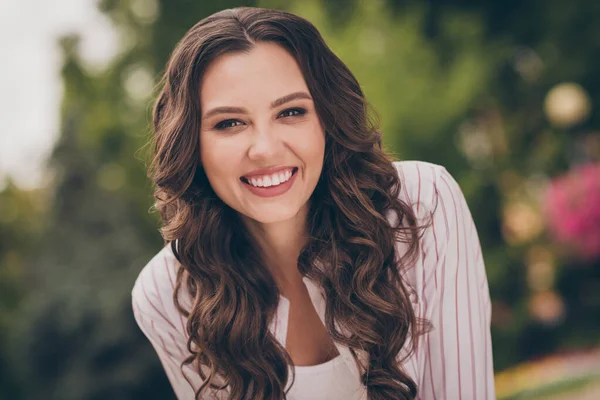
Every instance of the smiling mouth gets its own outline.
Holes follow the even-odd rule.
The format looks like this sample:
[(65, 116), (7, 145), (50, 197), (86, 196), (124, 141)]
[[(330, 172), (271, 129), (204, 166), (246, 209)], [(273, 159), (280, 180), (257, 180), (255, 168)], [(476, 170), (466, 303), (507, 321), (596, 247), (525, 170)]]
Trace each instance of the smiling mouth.
[[(242, 176), (241, 178), (240, 176), (240, 180), (244, 183), (254, 187), (265, 188), (275, 187), (279, 185), (262, 186), (255, 186), (250, 183), (247, 178)], [(291, 172), (290, 179), (297, 173), (298, 169), (298, 167), (294, 167)]]

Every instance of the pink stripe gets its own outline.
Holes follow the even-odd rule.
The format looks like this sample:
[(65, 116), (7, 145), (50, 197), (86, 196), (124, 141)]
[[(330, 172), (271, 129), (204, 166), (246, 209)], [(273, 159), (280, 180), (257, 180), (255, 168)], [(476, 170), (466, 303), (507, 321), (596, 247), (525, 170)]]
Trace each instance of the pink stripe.
[[(181, 395), (180, 388), (182, 388), (181, 379), (180, 379), (182, 375), (180, 370), (177, 369), (173, 359), (169, 357), (165, 359), (161, 358), (162, 363), (165, 368), (165, 372), (166, 372), (174, 392), (175, 392), (178, 398)], [(188, 379), (188, 383), (191, 385)]]
[[(423, 355), (428, 359), (429, 379), (429, 383), (434, 400), (437, 400), (436, 392), (433, 379), (434, 376), (433, 371), (433, 365), (431, 355), (431, 332), (425, 336), (426, 344), (426, 348), (424, 344), (423, 346), (425, 354)], [(426, 294), (427, 292), (427, 286), (428, 282), (426, 278), (426, 272), (424, 268), (428, 261), (428, 253), (425, 251), (426, 243), (422, 246), (422, 287), (421, 298), (423, 302), (423, 309), (428, 310), (429, 308)], [(437, 246), (437, 241), (435, 225), (435, 219), (432, 219), (431, 229), (433, 234), (434, 242), (434, 246), (436, 254), (436, 259), (435, 261), (436, 267), (439, 263), (439, 254)], [(417, 164), (417, 173), (419, 177), (418, 186), (418, 191), (417, 212), (420, 203), (421, 183), (420, 169)], [(433, 268), (435, 290), (437, 291), (438, 284), (437, 281), (437, 268)], [(426, 372), (423, 370), (424, 376), (421, 380), (423, 389), (424, 389)], [(435, 170), (431, 171), (435, 174)], [(436, 330), (438, 327), (434, 327)]]
[(489, 336), (487, 333), (487, 322), (481, 325), (483, 325), (483, 335), (485, 339), (484, 341), (485, 353), (484, 351), (485, 357), (485, 377), (486, 375), (485, 384), (485, 395), (487, 399), (488, 393), (488, 380), (490, 379), (489, 368), (489, 363), (488, 356), (489, 358), (488, 350)]
[[(435, 218), (432, 218), (432, 230), (434, 241), (434, 246), (436, 254), (436, 267), (439, 263), (439, 254), (437, 236), (435, 226)], [(433, 270), (435, 271), (434, 276), (435, 288), (438, 289), (437, 271), (437, 267)], [(434, 194), (438, 196), (439, 197), (440, 196), (439, 191), (438, 191), (436, 182), (434, 182)], [(435, 174), (435, 170), (433, 170), (433, 174)]]
[(476, 263), (480, 263), (478, 262), (482, 261), (482, 253), (481, 248), (482, 247), (478, 246), (476, 257)]
[[(467, 278), (467, 288), (466, 292), (467, 296), (467, 302), (469, 317), (469, 336), (471, 347), (471, 366), (473, 390), (472, 394), (476, 397), (477, 393), (476, 382), (476, 374), (475, 367), (476, 363), (475, 358), (475, 351), (474, 347), (475, 345), (473, 337), (474, 336), (473, 323), (473, 316), (471, 306), (471, 287), (470, 278), (469, 255), (468, 246), (469, 242), (466, 235), (466, 227), (463, 225), (463, 234), (465, 250), (465, 256), (466, 264), (465, 271)], [(466, 223), (468, 219), (464, 211), (465, 203), (460, 203), (464, 206), (461, 209), (461, 215), (463, 223)]]
[[(169, 264), (165, 254), (164, 259), (166, 265), (167, 273), (171, 286), (171, 293), (174, 293), (175, 287), (174, 279), (173, 278), (170, 270), (172, 266)], [(183, 334), (187, 341), (188, 337), (187, 332), (183, 318), (183, 317), (180, 312), (176, 312), (179, 316)]]
[(454, 211), (456, 227), (456, 249), (457, 255), (456, 264), (457, 268), (455, 280), (455, 305), (456, 313), (455, 311), (456, 325), (457, 355), (458, 390), (458, 398), (462, 398), (462, 387), (461, 372), (460, 353), (461, 355), (460, 346), (460, 335), (459, 328), (460, 324), (459, 309), (459, 289), (458, 285), (459, 281), (460, 251), (460, 237), (458, 215), (456, 207), (456, 200), (452, 191), (452, 190), (442, 175), (439, 176), (446, 185), (451, 196), (454, 207)]
[(194, 393), (195, 393), (196, 389), (195, 389), (193, 384), (190, 379), (185, 373), (182, 365), (180, 365), (179, 370), (179, 371), (183, 377), (189, 385)]
[[(175, 373), (173, 369), (176, 362), (174, 355), (168, 348), (162, 336), (156, 328), (154, 319), (150, 319), (150, 323), (151, 331), (157, 333), (147, 337), (157, 339), (160, 341), (159, 348), (157, 351), (161, 362), (165, 368), (165, 372), (169, 375), (173, 388), (177, 393), (178, 383), (178, 377), (183, 376), (183, 377), (194, 391), (194, 387), (190, 379), (185, 374), (181, 368)], [(177, 341), (171, 333), (169, 333), (170, 336), (177, 349), (181, 351), (177, 343)], [(142, 321), (145, 321), (145, 318), (141, 317)], [(176, 373), (181, 371), (181, 375)]]
[[(426, 273), (424, 266), (426, 262), (427, 255), (424, 249), (426, 244), (423, 244), (422, 248), (422, 272), (421, 281), (422, 287), (420, 297), (423, 303), (423, 309), (425, 313), (429, 306), (428, 303), (426, 293), (427, 284)], [(417, 170), (418, 180), (417, 213), (419, 212), (419, 208), (421, 191), (421, 177), (419, 168), (418, 163), (416, 166)], [(429, 368), (431, 373), (431, 354), (429, 334), (428, 332), (426, 339), (427, 343), (427, 356), (429, 360)], [(424, 377), (421, 376), (420, 383), (424, 388), (425, 381)], [(430, 379), (430, 383), (432, 387), (432, 394), (434, 391), (433, 389), (432, 374), (431, 374)], [(421, 344), (420, 348), (424, 348), (424, 344)], [(434, 400), (435, 400), (435, 392), (434, 395)]]
[[(171, 352), (169, 352), (163, 339), (162, 336), (158, 335), (157, 335), (160, 341), (161, 345), (162, 348), (165, 353), (169, 354)], [(154, 320), (150, 319), (150, 320), (152, 331), (156, 332), (157, 331), (156, 329)]]
[(163, 363), (163, 365), (166, 369), (167, 375), (169, 375), (170, 379), (174, 392), (179, 393), (177, 389), (179, 385), (179, 380), (178, 378), (179, 376), (175, 367), (171, 362), (165, 362), (167, 363)]
[(445, 206), (445, 204), (442, 200), (441, 204), (443, 211), (443, 215), (445, 216), (444, 223), (445, 221), (446, 234), (446, 238), (449, 238), (450, 236), (450, 228), (449, 224), (448, 213)]
[(412, 366), (413, 374), (414, 377), (416, 382), (420, 382), (420, 375), (418, 371), (418, 368), (416, 360), (413, 353), (413, 355), (409, 361)]
[[(487, 354), (486, 337), (486, 330), (485, 328), (486, 322), (485, 314), (480, 301), (477, 301), (478, 312), (479, 316), (479, 325), (481, 336), (484, 340), (483, 339), (484, 353), (485, 371), (484, 388), (485, 392), (484, 393), (484, 398), (487, 398), (488, 384), (488, 364), (487, 360), (488, 356)], [(482, 290), (478, 293), (483, 294)]]
[(416, 164), (417, 173), (418, 177), (418, 187), (417, 206), (417, 214), (419, 211), (420, 200), (421, 188), (421, 178), (419, 166), (420, 165)]
[[(484, 278), (483, 283), (485, 286), (480, 288), (480, 294), (484, 296), (484, 303), (482, 308), (480, 304), (480, 322), (482, 330), (482, 334), (484, 339), (484, 343), (485, 375), (486, 378), (484, 382), (485, 386), (485, 397), (488, 398), (488, 383), (490, 376), (489, 369), (489, 365), (488, 340), (489, 342), (488, 321), (488, 297), (485, 293), (488, 291), (486, 283), (485, 274), (485, 265), (481, 263), (480, 268), (483, 268)], [(491, 375), (493, 377), (493, 371)]]
[[(177, 375), (173, 373), (172, 366), (170, 362), (171, 358), (171, 352), (167, 348), (167, 346), (161, 335), (157, 333), (156, 327), (153, 320), (149, 318), (151, 332), (156, 332), (156, 335), (149, 335), (148, 338), (152, 338), (156, 340), (157, 337), (160, 342), (160, 344), (155, 341), (155, 345), (160, 346), (155, 350), (157, 351), (162, 364), (166, 368), (165, 372), (169, 375), (170, 374), (172, 379), (176, 379)], [(147, 321), (143, 313), (138, 312), (138, 316), (142, 325), (147, 327), (146, 330), (149, 330), (147, 326)], [(133, 310), (137, 310), (135, 306)]]
[(187, 354), (180, 346), (179, 342), (176, 339), (171, 332), (169, 332), (169, 336), (175, 347), (179, 352), (181, 357), (184, 358), (192, 354)]
[[(446, 380), (446, 371), (445, 352), (444, 339), (443, 326), (444, 328), (443, 319), (444, 314), (440, 311), (439, 316), (440, 344), (440, 355), (442, 367), (442, 377), (443, 387), (447, 389)], [(445, 289), (445, 272), (446, 259), (442, 263), (441, 280), (439, 300), (439, 306), (440, 310), (443, 308), (444, 295)], [(443, 198), (438, 190), (436, 184), (436, 193), (438, 193), (438, 200), (441, 204), (443, 212), (443, 216), (446, 226), (448, 226), (448, 218), (445, 207)], [(436, 272), (437, 274), (437, 267)]]
[(145, 286), (143, 281), (141, 281), (140, 284), (143, 293), (145, 297), (147, 302), (156, 312), (164, 321), (166, 323), (174, 329), (175, 329), (175, 327), (170, 321), (154, 304), (151, 300), (146, 291)]
[[(179, 363), (179, 371), (190, 386), (193, 391), (195, 391), (196, 390), (193, 384), (189, 378), (185, 373), (183, 369), (184, 369), (183, 363), (183, 359), (192, 354), (186, 354), (179, 346), (178, 342), (174, 336), (170, 333), (169, 334), (175, 346), (180, 352), (181, 360)], [(189, 365), (184, 367), (189, 368)]]
[(428, 356), (430, 377), (430, 381), (431, 389), (433, 396), (434, 400), (436, 400), (437, 399), (433, 382), (433, 374), (430, 345), (430, 339), (428, 334), (427, 340), (428, 352)]
[[(485, 328), (485, 322), (486, 318), (482, 306), (480, 299), (476, 299), (478, 314), (479, 332), (481, 335), (480, 337), (484, 339), (483, 344), (485, 347), (485, 339), (486, 335)], [(484, 349), (484, 359), (485, 365), (484, 394), (484, 398), (487, 398), (488, 372), (487, 365), (487, 351), (488, 350)], [(480, 297), (484, 292), (479, 288), (477, 288), (478, 291), (476, 292)], [(475, 263), (475, 269), (480, 267), (478, 263)], [(479, 342), (479, 351), (481, 351), (481, 342)], [(475, 245), (476, 248), (480, 246)]]
[(398, 170), (401, 175), (402, 175), (401, 184), (402, 191), (404, 192), (405, 197), (408, 201), (408, 203), (411, 203), (412, 201), (409, 196), (407, 189), (406, 180), (404, 172), (402, 167), (401, 166)]
[(166, 310), (166, 308), (162, 298), (161, 292), (159, 289), (155, 274), (155, 272), (154, 268), (151, 268), (150, 270), (150, 274), (152, 279), (155, 290), (158, 296), (159, 301), (163, 309)]
[[(457, 227), (457, 253), (458, 251), (459, 235), (458, 231), (462, 227), (463, 238), (465, 249), (465, 271), (467, 288), (466, 289), (468, 314), (470, 348), (471, 352), (471, 366), (473, 390), (473, 395), (476, 395), (476, 383), (475, 360), (475, 354), (473, 338), (473, 317), (471, 307), (471, 299), (470, 294), (471, 288), (469, 275), (470, 275), (468, 251), (468, 241), (466, 235), (466, 229), (465, 225), (459, 226), (458, 214), (456, 202), (453, 194), (454, 210), (455, 208)], [(464, 207), (461, 207), (461, 219), (465, 224), (467, 220), (464, 210), (465, 205), (461, 203)], [(448, 181), (442, 175), (442, 179), (452, 194), (452, 190)], [(457, 277), (456, 281), (457, 287), (457, 297), (458, 295), (458, 270), (457, 273)], [(461, 190), (456, 183), (455, 188), (456, 192)], [(457, 298), (457, 319), (458, 317), (458, 296)], [(457, 334), (458, 332), (458, 325), (459, 321), (457, 321)], [(460, 263), (457, 268), (461, 268)], [(459, 366), (459, 376), (460, 374), (460, 364)]]
[(437, 266), (438, 264), (439, 266), (439, 255), (437, 238), (435, 226), (435, 219), (432, 219), (432, 231), (434, 239), (434, 246), (436, 253), (436, 267), (434, 270), (434, 282), (436, 290), (437, 292), (438, 287)]

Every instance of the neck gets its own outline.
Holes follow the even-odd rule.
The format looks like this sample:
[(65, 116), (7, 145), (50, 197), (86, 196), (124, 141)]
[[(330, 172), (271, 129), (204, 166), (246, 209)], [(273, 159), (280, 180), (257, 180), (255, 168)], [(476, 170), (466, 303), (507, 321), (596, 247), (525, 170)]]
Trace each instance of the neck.
[(257, 242), (267, 267), (273, 276), (280, 290), (284, 295), (288, 288), (297, 286), (303, 280), (297, 266), (297, 261), (301, 251), (307, 240), (307, 207), (305, 207), (295, 216), (289, 220), (265, 224), (243, 217), (244, 222)]

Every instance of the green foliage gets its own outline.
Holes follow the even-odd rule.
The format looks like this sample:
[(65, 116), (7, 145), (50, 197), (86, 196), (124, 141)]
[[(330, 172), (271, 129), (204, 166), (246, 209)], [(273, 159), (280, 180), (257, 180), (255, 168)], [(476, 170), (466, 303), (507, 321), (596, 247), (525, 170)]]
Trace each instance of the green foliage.
[(8, 337), (10, 330), (19, 319), (18, 308), (25, 296), (25, 289), (29, 275), (32, 259), (30, 251), (38, 245), (41, 233), (44, 228), (43, 220), (39, 217), (46, 211), (47, 199), (42, 190), (28, 192), (20, 190), (9, 180), (5, 187), (0, 193), (0, 398), (17, 398), (20, 394), (19, 378), (11, 367), (7, 355), (9, 350)]
[[(480, 17), (463, 12), (453, 11), (446, 12), (440, 22), (440, 34), (445, 39), (443, 44), (425, 37), (421, 31), (428, 8), (424, 3), (413, 4), (398, 16), (391, 15), (384, 1), (357, 2), (356, 9), (351, 18), (342, 26), (333, 26), (320, 1), (313, 0), (293, 3), (292, 11), (307, 18), (317, 26), (332, 49), (350, 68), (361, 83), (366, 96), (381, 116), (384, 139), (391, 149), (402, 158), (426, 158), (433, 146), (452, 147), (453, 136), (448, 134), (458, 120), (468, 113), (474, 103), (489, 85), (496, 59), (489, 56), (489, 48), (483, 40)], [(435, 154), (448, 162), (455, 161), (458, 155), (440, 151)]]
[[(494, 307), (493, 332), (495, 367), (499, 370), (528, 358), (569, 346), (592, 344), (600, 329), (600, 322), (588, 318), (598, 308), (598, 267), (567, 268), (569, 260), (559, 261), (556, 288), (571, 311), (562, 323), (550, 326), (534, 321), (528, 306), (532, 293), (525, 274), (528, 254), (537, 247), (551, 247), (541, 232), (519, 241), (506, 232), (506, 204), (530, 199), (539, 179), (567, 168), (575, 148), (571, 137), (598, 125), (598, 113), (574, 131), (549, 126), (543, 113), (543, 100), (549, 88), (563, 80), (580, 82), (595, 101), (600, 98), (598, 30), (594, 22), (600, 14), (597, 2), (509, 1), (510, 7), (496, 1), (459, 2), (272, 0), (250, 1), (104, 0), (98, 5), (122, 38), (120, 53), (102, 70), (86, 64), (79, 55), (77, 35), (62, 37), (64, 97), (62, 101), (60, 135), (50, 162), (54, 178), (47, 188), (26, 192), (9, 183), (0, 193), (0, 398), (117, 399), (173, 397), (155, 353), (133, 323), (129, 292), (140, 269), (161, 246), (157, 217), (148, 213), (152, 200), (146, 173), (146, 149), (154, 85), (175, 44), (195, 22), (218, 10), (244, 4), (287, 9), (310, 19), (319, 29), (332, 49), (353, 71), (380, 117), (386, 147), (400, 158), (424, 160), (445, 165), (463, 187), (481, 237)], [(585, 301), (579, 295), (582, 287), (590, 294)]]

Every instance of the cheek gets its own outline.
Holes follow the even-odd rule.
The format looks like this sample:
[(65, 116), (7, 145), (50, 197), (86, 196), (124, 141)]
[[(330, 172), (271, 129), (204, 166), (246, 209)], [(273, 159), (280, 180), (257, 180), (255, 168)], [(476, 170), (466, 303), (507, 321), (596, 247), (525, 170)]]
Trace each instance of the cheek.
[(325, 136), (319, 125), (306, 134), (298, 144), (299, 152), (301, 152), (303, 158), (312, 163), (318, 163), (322, 162), (324, 157), (325, 141)]
[(201, 148), (200, 151), (201, 163), (212, 186), (219, 185), (224, 177), (233, 173), (236, 164), (237, 150), (231, 141), (221, 140), (223, 139), (210, 137), (208, 138), (201, 138), (200, 143)]

